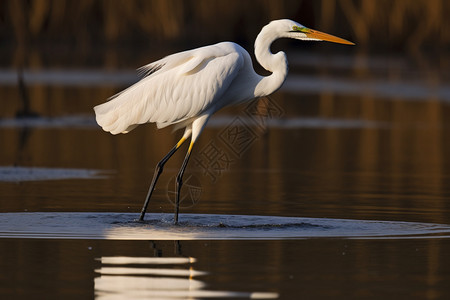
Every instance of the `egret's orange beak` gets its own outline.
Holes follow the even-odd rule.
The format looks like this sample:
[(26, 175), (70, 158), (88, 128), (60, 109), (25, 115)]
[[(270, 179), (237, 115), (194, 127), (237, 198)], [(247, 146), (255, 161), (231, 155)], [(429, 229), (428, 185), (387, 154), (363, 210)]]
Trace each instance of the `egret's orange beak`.
[(306, 34), (308, 38), (312, 38), (324, 41), (326, 41), (343, 44), (354, 45), (356, 45), (354, 43), (349, 41), (332, 35), (308, 28), (307, 30), (303, 30), (302, 32)]

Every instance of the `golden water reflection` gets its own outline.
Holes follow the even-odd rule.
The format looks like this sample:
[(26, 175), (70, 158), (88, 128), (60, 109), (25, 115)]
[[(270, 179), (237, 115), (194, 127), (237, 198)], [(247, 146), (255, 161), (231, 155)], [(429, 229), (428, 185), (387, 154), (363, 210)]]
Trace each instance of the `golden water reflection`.
[(235, 298), (264, 299), (273, 299), (278, 298), (278, 293), (260, 292), (241, 292), (209, 290), (206, 282), (200, 278), (208, 273), (195, 270), (195, 265), (196, 259), (191, 257), (116, 257), (100, 257), (101, 267), (94, 271), (100, 276), (94, 279), (95, 299), (182, 299), (187, 299), (210, 298), (214, 299)]
[[(377, 299), (380, 295), (394, 299), (401, 293), (411, 299), (445, 299), (449, 293), (448, 281), (449, 247), (448, 239), (357, 240), (347, 239), (308, 239), (303, 240), (249, 241), (180, 241), (183, 255), (198, 258), (195, 263), (182, 264), (178, 262), (162, 265), (148, 262), (126, 265), (146, 269), (170, 268), (189, 271), (192, 264), (194, 271), (203, 271), (207, 274), (192, 278), (205, 291), (236, 291), (243, 292), (256, 291), (277, 292), (281, 299), (314, 298), (355, 299), (366, 298)], [(0, 263), (2, 269), (0, 293), (4, 298), (27, 299), (40, 295), (53, 299), (70, 298), (93, 298), (99, 291), (102, 275), (93, 271), (108, 265), (100, 260), (104, 257), (148, 258), (152, 256), (162, 256), (161, 261), (180, 256), (174, 253), (174, 241), (159, 241), (157, 246), (147, 241), (125, 241), (46, 239), (0, 239), (0, 246), (3, 258)], [(188, 277), (180, 276), (186, 286), (189, 282)], [(142, 276), (150, 281), (150, 276)]]

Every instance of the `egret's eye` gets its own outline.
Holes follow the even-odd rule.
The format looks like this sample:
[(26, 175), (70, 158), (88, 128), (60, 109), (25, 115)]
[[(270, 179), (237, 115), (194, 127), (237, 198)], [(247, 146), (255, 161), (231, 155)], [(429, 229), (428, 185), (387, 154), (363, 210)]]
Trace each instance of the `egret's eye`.
[(292, 27), (292, 32), (300, 32), (305, 33), (309, 32), (309, 29), (305, 27), (295, 26)]

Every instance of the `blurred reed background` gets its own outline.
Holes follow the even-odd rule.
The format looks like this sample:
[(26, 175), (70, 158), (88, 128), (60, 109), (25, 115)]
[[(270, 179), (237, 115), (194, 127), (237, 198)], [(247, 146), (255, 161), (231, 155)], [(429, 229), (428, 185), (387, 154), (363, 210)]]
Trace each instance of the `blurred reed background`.
[[(133, 69), (171, 53), (221, 41), (230, 40), (240, 43), (252, 54), (254, 40), (261, 27), (273, 19), (290, 18), (308, 26), (346, 38), (357, 43), (356, 47), (337, 47), (330, 44), (326, 47), (313, 43), (300, 45), (296, 42), (296, 51), (309, 50), (329, 55), (338, 53), (353, 54), (344, 64), (352, 71), (351, 76), (372, 79), (377, 68), (371, 68), (368, 57), (378, 55), (389, 64), (387, 73), (381, 75), (388, 77), (409, 76), (412, 72), (398, 69), (398, 61), (391, 61), (389, 57), (407, 57), (429, 82), (436, 84), (448, 79), (450, 39), (449, 20), (450, 2), (445, 0), (377, 0), (325, 0), (321, 1), (219, 0), (132, 0), (128, 1), (70, 0), (53, 1), (49, 0), (12, 0), (0, 2), (0, 68), (12, 70), (25, 69), (82, 69), (91, 68), (109, 70)], [(0, 105), (0, 116), (11, 116), (15, 107)], [(326, 74), (327, 65), (313, 67), (313, 73), (320, 69)], [(295, 60), (290, 58), (292, 68), (295, 72)], [(293, 43), (284, 41), (283, 49)]]
[[(140, 51), (153, 50), (163, 47), (185, 48), (227, 40), (234, 40), (250, 48), (260, 28), (271, 20), (281, 18), (292, 18), (307, 26), (349, 38), (358, 44), (357, 51), (365, 53), (384, 53), (417, 54), (424, 51), (429, 56), (436, 57), (437, 53), (450, 50), (450, 34), (448, 16), (450, 12), (450, 2), (446, 0), (377, 0), (350, 0), (296, 1), (282, 0), (278, 1), (262, 0), (192, 0), (188, 1), (174, 0), (132, 0), (128, 1), (70, 0), (65, 1), (39, 0), (15, 0), (0, 2), (1, 28), (2, 67), (15, 67), (19, 66), (34, 67), (68, 63), (95, 65), (106, 63), (103, 59), (97, 60), (92, 59), (92, 53), (98, 49), (108, 54), (129, 48)], [(109, 64), (114, 64), (114, 58), (105, 58)]]

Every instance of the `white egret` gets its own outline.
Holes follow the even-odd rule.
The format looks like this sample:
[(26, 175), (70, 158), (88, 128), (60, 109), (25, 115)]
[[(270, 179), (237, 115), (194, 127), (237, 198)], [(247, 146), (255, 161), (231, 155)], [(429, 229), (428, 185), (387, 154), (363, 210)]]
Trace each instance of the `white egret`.
[(104, 130), (113, 134), (126, 133), (143, 123), (155, 123), (159, 129), (174, 124), (176, 129), (185, 128), (184, 133), (179, 141), (157, 165), (140, 217), (142, 222), (157, 181), (163, 170), (164, 165), (189, 137), (191, 138), (187, 152), (176, 179), (176, 197), (174, 221), (177, 224), (182, 180), (193, 146), (212, 114), (226, 106), (242, 103), (256, 98), (266, 96), (278, 90), (287, 76), (288, 68), (285, 52), (271, 53), (270, 46), (278, 38), (289, 38), (301, 40), (324, 41), (353, 45), (352, 42), (308, 28), (291, 20), (283, 19), (274, 21), (263, 27), (255, 42), (255, 55), (258, 62), (272, 74), (268, 76), (261, 76), (254, 71), (251, 58), (248, 52), (236, 43), (224, 42), (174, 54), (139, 68), (145, 77), (130, 87), (110, 98), (108, 102), (94, 107), (97, 122)]

